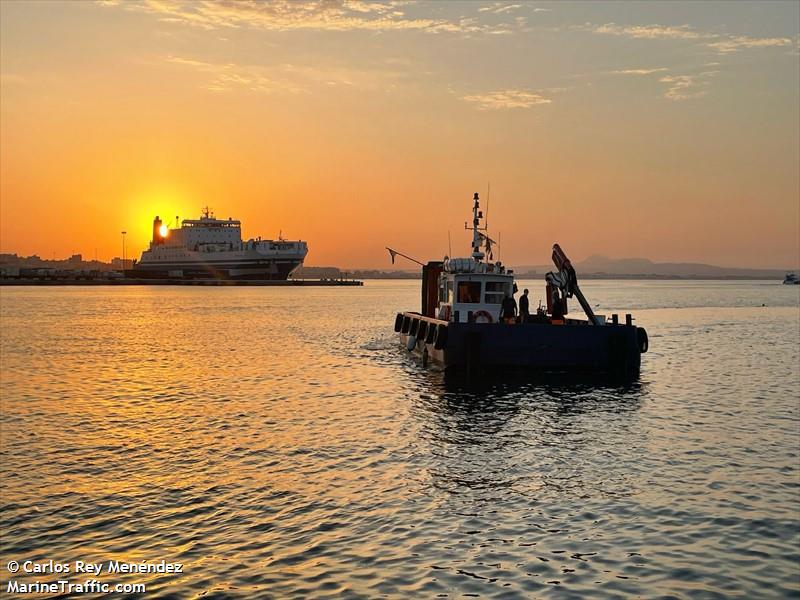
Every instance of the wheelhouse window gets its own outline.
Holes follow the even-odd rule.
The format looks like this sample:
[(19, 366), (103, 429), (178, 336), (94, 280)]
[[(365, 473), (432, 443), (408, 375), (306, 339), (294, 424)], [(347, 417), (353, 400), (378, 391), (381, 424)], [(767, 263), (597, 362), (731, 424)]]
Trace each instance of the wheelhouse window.
[(461, 303), (472, 304), (480, 302), (481, 286), (480, 282), (461, 281), (463, 282), (458, 282), (457, 293), (457, 302)]
[(486, 289), (484, 297), (484, 302), (488, 304), (502, 304), (508, 286), (503, 282), (498, 281), (494, 282), (490, 282), (486, 282)]
[(453, 285), (452, 281), (445, 281), (440, 285), (439, 290), (439, 301), (442, 303), (452, 303), (453, 291)]

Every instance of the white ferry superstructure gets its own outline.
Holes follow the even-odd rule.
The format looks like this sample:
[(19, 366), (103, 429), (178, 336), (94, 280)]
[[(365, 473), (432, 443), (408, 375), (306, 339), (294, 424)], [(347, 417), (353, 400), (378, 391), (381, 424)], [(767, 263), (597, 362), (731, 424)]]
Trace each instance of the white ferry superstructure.
[(153, 236), (148, 249), (143, 251), (140, 261), (135, 261), (128, 274), (136, 278), (221, 279), (286, 280), (303, 262), (308, 252), (307, 243), (301, 240), (291, 241), (282, 239), (274, 240), (251, 239), (244, 241), (241, 236), (241, 221), (232, 219), (216, 219), (207, 207), (200, 218), (182, 220), (180, 228), (170, 229), (157, 215), (153, 222)]

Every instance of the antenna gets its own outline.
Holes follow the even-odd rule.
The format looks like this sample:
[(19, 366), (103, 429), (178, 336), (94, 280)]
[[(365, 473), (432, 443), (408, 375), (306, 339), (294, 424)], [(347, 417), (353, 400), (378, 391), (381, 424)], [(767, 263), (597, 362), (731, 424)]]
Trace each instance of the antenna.
[(450, 230), (448, 230), (448, 256), (452, 257), (452, 250), (451, 239)]
[(489, 212), (490, 192), (490, 183), (491, 182), (487, 181), (487, 196), (486, 209), (486, 213), (484, 221), (484, 227), (488, 234), (488, 216)]

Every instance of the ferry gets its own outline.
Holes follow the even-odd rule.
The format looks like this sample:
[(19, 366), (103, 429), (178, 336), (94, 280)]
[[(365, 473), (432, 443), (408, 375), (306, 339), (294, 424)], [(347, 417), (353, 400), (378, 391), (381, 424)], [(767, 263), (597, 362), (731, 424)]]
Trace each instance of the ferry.
[(274, 240), (251, 239), (244, 241), (241, 235), (241, 221), (232, 219), (216, 219), (207, 206), (199, 219), (183, 219), (180, 228), (170, 229), (157, 215), (153, 222), (153, 234), (149, 247), (125, 274), (130, 278), (185, 279), (285, 280), (303, 263), (308, 251), (306, 241)]
[[(424, 366), (432, 362), (447, 371), (464, 369), (468, 374), (499, 369), (520, 369), (524, 371), (573, 371), (602, 372), (627, 378), (639, 377), (642, 353), (647, 352), (649, 344), (646, 329), (633, 325), (633, 316), (627, 314), (623, 323), (615, 313), (608, 322), (604, 316), (595, 314), (579, 288), (576, 273), (570, 261), (558, 244), (554, 244), (552, 258), (558, 270), (545, 276), (547, 307), (541, 306), (532, 314), (521, 318), (508, 308), (515, 304), (510, 301), (518, 291), (513, 272), (498, 262), (491, 262), (493, 242), (481, 224), (483, 215), (476, 192), (472, 212), (472, 254), (464, 258), (448, 258), (422, 264), (422, 287), (421, 310), (397, 313), (394, 325), (403, 347), (420, 355)], [(568, 317), (568, 297), (577, 299), (587, 318), (583, 319)], [(399, 253), (390, 249), (393, 258)]]

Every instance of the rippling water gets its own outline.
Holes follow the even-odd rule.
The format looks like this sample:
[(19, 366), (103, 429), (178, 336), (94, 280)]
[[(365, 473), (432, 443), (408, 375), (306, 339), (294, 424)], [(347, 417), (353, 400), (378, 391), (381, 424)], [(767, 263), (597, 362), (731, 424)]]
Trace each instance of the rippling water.
[[(183, 574), (100, 575), (100, 581), (146, 583), (148, 598), (420, 597), (575, 598), (800, 598), (800, 288), (769, 282), (592, 282), (582, 286), (598, 313), (631, 312), (651, 336), (640, 381), (627, 387), (565, 380), (493, 381), (471, 388), (421, 367), (390, 335), (396, 310), (417, 308), (420, 290), (415, 282), (368, 282), (364, 288), (3, 288), (0, 294), (2, 353), (0, 444), (0, 570), (4, 597), (8, 581), (55, 581), (58, 576), (8, 574), (8, 560), (184, 562)], [(535, 306), (540, 282), (527, 283)]]

